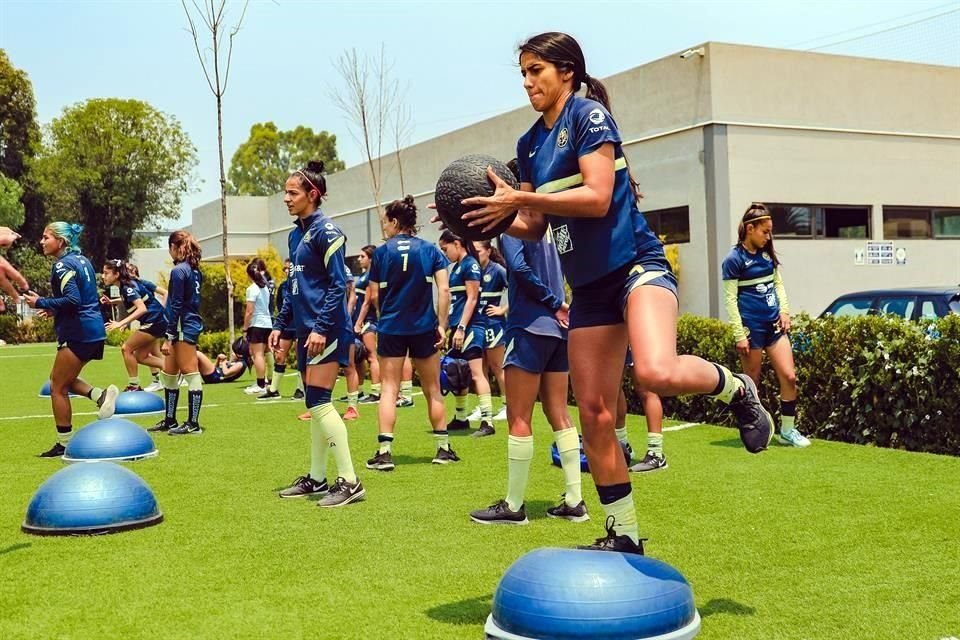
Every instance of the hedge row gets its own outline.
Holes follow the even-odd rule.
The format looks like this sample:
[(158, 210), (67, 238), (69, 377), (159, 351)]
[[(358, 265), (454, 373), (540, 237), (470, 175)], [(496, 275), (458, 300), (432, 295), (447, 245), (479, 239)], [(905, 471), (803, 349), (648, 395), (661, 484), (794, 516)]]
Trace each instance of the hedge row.
[[(926, 452), (960, 455), (960, 326), (960, 316), (952, 315), (932, 323), (912, 323), (893, 316), (812, 319), (802, 314), (794, 319), (791, 333), (798, 380), (798, 426), (806, 433), (825, 439)], [(694, 354), (738, 371), (739, 364), (730, 327), (719, 320), (683, 315), (678, 326), (678, 352)], [(683, 420), (716, 424), (733, 424), (723, 406), (702, 395), (663, 399), (665, 413)], [(779, 384), (769, 363), (764, 366), (760, 389), (765, 404), (779, 421)], [(643, 413), (633, 392), (630, 375), (623, 376), (631, 413)]]

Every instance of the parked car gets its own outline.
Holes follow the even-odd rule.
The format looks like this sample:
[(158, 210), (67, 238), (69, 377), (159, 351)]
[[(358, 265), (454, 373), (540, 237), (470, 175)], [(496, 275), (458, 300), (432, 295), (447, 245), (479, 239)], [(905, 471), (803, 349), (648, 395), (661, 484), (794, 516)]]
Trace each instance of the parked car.
[(909, 320), (937, 319), (952, 313), (960, 313), (960, 287), (918, 287), (914, 288), (883, 289), (850, 293), (839, 297), (827, 307), (820, 317), (831, 315), (838, 317), (891, 313)]

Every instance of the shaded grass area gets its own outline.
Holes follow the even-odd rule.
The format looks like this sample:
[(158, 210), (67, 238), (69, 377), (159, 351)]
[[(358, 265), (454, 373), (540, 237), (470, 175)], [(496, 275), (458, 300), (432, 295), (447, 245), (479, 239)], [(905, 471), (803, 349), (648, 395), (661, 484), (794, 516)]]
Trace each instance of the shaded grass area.
[[(53, 423), (50, 414), (49, 400), (35, 397), (52, 362), (52, 345), (0, 348), (0, 638), (304, 638), (480, 638), (499, 576), (523, 553), (542, 546), (574, 546), (602, 535), (602, 511), (586, 474), (583, 489), (594, 520), (583, 525), (547, 519), (544, 510), (557, 502), (563, 489), (561, 471), (549, 464), (550, 432), (542, 415), (535, 420), (536, 450), (527, 498), (529, 527), (486, 527), (471, 523), (466, 513), (501, 498), (506, 488), (506, 425), (491, 439), (452, 438), (462, 464), (430, 465), (434, 449), (421, 396), (414, 408), (401, 410), (394, 451), (398, 470), (383, 475), (362, 467), (377, 445), (375, 407), (361, 404), (361, 420), (349, 424), (353, 457), (367, 490), (367, 500), (353, 507), (321, 511), (310, 500), (279, 500), (274, 493), (308, 468), (309, 426), (296, 420), (302, 403), (260, 403), (240, 393), (248, 381), (207, 387), (201, 421), (208, 432), (198, 437), (156, 437), (160, 456), (128, 465), (152, 486), (166, 519), (152, 528), (99, 537), (34, 537), (19, 531), (32, 492), (63, 463), (33, 457), (54, 442)], [(756, 457), (743, 452), (734, 430), (704, 426), (665, 434), (670, 469), (633, 480), (642, 534), (649, 537), (648, 553), (679, 568), (693, 585), (705, 639), (836, 638), (936, 639), (960, 634), (960, 459), (822, 442), (802, 451), (776, 447)], [(109, 348), (105, 360), (87, 366), (88, 380), (101, 385), (125, 380), (118, 351)], [(645, 435), (641, 418), (629, 418), (633, 448), (642, 453)], [(93, 412), (91, 401), (75, 399), (75, 412)], [(77, 416), (75, 425), (88, 424), (95, 416)]]

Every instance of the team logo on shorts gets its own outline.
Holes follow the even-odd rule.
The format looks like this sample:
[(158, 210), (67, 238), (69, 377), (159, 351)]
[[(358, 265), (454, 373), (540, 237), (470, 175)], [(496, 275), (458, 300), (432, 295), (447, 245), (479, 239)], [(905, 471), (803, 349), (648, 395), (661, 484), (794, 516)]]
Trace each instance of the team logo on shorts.
[(557, 140), (557, 148), (562, 148), (566, 146), (569, 137), (568, 130), (565, 126), (564, 128), (560, 130)]
[(553, 229), (554, 241), (559, 254), (564, 254), (574, 250), (572, 239), (567, 225), (562, 225)]
[(594, 109), (589, 113), (588, 118), (592, 124), (598, 125), (604, 122), (605, 116), (603, 112), (599, 109)]

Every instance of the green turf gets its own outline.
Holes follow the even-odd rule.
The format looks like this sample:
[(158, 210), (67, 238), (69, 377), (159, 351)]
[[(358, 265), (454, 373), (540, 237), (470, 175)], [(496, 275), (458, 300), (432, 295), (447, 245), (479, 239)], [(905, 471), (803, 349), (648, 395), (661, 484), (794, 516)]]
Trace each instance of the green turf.
[[(601, 535), (602, 510), (586, 475), (583, 489), (594, 520), (582, 525), (544, 518), (544, 508), (556, 503), (562, 490), (562, 472), (549, 464), (550, 435), (541, 415), (536, 419), (536, 451), (527, 499), (529, 527), (494, 527), (472, 524), (466, 512), (491, 503), (505, 492), (505, 427), (488, 439), (452, 438), (463, 463), (444, 467), (429, 464), (434, 451), (420, 396), (416, 407), (402, 410), (394, 450), (398, 470), (384, 475), (362, 468), (375, 447), (375, 407), (361, 405), (362, 419), (349, 425), (354, 459), (367, 490), (367, 501), (338, 510), (322, 510), (305, 500), (280, 501), (274, 492), (308, 468), (308, 426), (295, 419), (303, 404), (284, 402), (264, 405), (240, 393), (248, 381), (207, 387), (201, 420), (207, 431), (200, 437), (156, 437), (160, 456), (128, 465), (152, 486), (166, 518), (159, 526), (101, 537), (35, 537), (19, 530), (34, 490), (64, 463), (33, 457), (55, 441), (49, 400), (36, 397), (52, 361), (52, 345), (0, 347), (0, 638), (480, 638), (499, 576), (523, 553), (542, 546), (571, 546)], [(756, 457), (744, 452), (734, 430), (701, 426), (665, 434), (669, 470), (633, 480), (642, 533), (650, 538), (648, 553), (677, 567), (691, 582), (703, 621), (702, 639), (936, 639), (960, 635), (960, 459), (815, 441), (808, 451), (776, 447)], [(109, 348), (105, 361), (88, 365), (86, 378), (98, 384), (125, 382), (118, 350)], [(638, 418), (630, 417), (631, 441), (642, 451), (645, 436)], [(76, 399), (76, 412), (91, 412), (89, 400)], [(95, 419), (88, 415), (74, 420), (79, 426)]]

